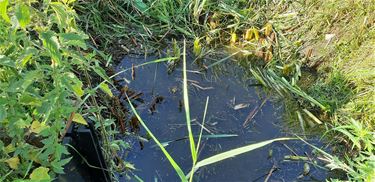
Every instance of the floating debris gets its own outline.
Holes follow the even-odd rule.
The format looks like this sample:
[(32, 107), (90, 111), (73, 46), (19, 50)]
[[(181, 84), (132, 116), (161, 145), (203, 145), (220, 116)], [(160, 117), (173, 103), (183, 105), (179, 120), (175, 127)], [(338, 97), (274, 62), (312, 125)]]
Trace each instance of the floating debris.
[(238, 104), (233, 107), (234, 110), (238, 110), (246, 108), (250, 106), (250, 104), (240, 103), (242, 104)]

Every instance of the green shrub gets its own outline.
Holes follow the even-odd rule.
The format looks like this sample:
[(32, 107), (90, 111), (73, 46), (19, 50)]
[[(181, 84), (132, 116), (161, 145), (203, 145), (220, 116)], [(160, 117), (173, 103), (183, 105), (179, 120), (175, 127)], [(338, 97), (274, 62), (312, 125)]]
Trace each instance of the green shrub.
[[(69, 159), (62, 159), (63, 154), (68, 154), (66, 147), (61, 144), (59, 136), (71, 114), (76, 112), (81, 98), (87, 91), (82, 88), (83, 84), (79, 78), (79, 73), (89, 70), (92, 64), (90, 58), (92, 54), (84, 54), (82, 50), (87, 50), (85, 41), (88, 37), (77, 28), (75, 20), (77, 15), (71, 7), (72, 0), (63, 0), (56, 2), (47, 1), (19, 0), (12, 1), (0, 0), (0, 132), (0, 180), (25, 179), (49, 179), (54, 177), (56, 173), (63, 173), (63, 165), (67, 163)], [(82, 116), (77, 112), (75, 116)]]

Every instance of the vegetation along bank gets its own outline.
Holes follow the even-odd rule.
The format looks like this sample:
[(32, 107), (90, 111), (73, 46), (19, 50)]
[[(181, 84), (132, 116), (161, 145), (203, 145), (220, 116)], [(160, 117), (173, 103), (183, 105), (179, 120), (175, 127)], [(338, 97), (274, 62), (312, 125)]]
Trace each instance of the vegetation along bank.
[[(101, 137), (103, 153), (110, 171), (120, 171), (135, 170), (133, 165), (117, 158), (115, 154), (118, 148), (127, 146), (126, 142), (114, 139), (121, 132), (121, 127), (112, 127), (131, 122), (123, 119), (133, 108), (129, 105), (118, 111), (122, 104), (116, 101), (113, 91), (117, 86), (112, 77), (115, 73), (112, 68), (126, 54), (151, 54), (168, 48), (170, 57), (175, 58), (167, 61), (179, 64), (183, 62), (184, 48), (191, 49), (198, 58), (216, 57), (231, 55), (229, 60), (248, 70), (249, 74), (266, 88), (286, 98), (286, 107), (291, 110), (287, 119), (302, 128), (316, 128), (318, 133), (326, 138), (334, 148), (331, 154), (322, 152), (328, 168), (343, 171), (346, 176), (342, 179), (330, 179), (334, 181), (375, 181), (375, 175), (375, 87), (375, 0), (303, 0), (295, 1), (283, 0), (245, 1), (224, 0), (220, 1), (200, 0), (159, 1), (137, 0), (126, 1), (116, 0), (61, 0), (57, 1), (15, 0), (0, 0), (0, 171), (1, 181), (26, 180), (51, 180), (64, 171), (64, 165), (71, 160), (68, 150), (71, 146), (61, 143), (71, 123), (86, 125), (91, 120)], [(203, 61), (202, 68), (209, 69), (222, 62)], [(202, 164), (195, 160), (193, 164)]]

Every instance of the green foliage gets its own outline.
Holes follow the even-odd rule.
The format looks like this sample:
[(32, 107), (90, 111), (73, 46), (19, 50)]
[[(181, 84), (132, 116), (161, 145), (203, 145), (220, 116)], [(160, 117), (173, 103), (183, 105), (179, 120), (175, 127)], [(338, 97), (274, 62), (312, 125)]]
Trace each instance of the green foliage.
[(358, 150), (365, 150), (369, 152), (371, 152), (375, 150), (374, 146), (375, 144), (373, 140), (375, 136), (375, 134), (371, 129), (367, 127), (361, 122), (357, 121), (352, 118), (351, 117), (350, 123), (341, 125), (334, 128), (332, 129), (341, 133), (348, 138), (353, 145), (352, 150), (355, 146)]
[(315, 98), (321, 103), (328, 106), (331, 110), (331, 112), (335, 112), (338, 108), (340, 108), (349, 101), (352, 96), (352, 90), (349, 86), (348, 81), (337, 71), (335, 71), (335, 75), (332, 74), (330, 78), (325, 79), (325, 81), (321, 80), (319, 80), (312, 85), (307, 91), (311, 96)]
[[(63, 158), (63, 155), (69, 154), (67, 148), (60, 143), (59, 135), (65, 127), (65, 123), (72, 112), (77, 112), (77, 103), (87, 92), (80, 80), (80, 75), (76, 71), (82, 72), (90, 70), (93, 63), (90, 55), (81, 51), (87, 48), (85, 42), (88, 37), (78, 29), (75, 23), (76, 13), (66, 1), (57, 2), (43, 1), (17, 1), (0, 0), (0, 132), (0, 174), (2, 180), (10, 181), (15, 179), (50, 180), (58, 173), (63, 173), (63, 167), (71, 158)], [(83, 117), (77, 113), (75, 120), (84, 122)]]

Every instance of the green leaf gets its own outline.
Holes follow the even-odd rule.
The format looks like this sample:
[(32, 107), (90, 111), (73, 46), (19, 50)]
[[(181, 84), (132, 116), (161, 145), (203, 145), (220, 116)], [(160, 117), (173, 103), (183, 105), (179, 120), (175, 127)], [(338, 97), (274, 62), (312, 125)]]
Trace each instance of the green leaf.
[(17, 65), (19, 65), (23, 67), (24, 68), (29, 62), (33, 56), (38, 54), (38, 50), (33, 47), (27, 47), (23, 52), (18, 59)]
[(7, 112), (5, 107), (3, 106), (1, 107), (0, 108), (0, 122), (2, 122), (7, 116)]
[(60, 40), (62, 45), (69, 46), (76, 46), (80, 47), (85, 50), (87, 49), (87, 45), (86, 44), (85, 39), (88, 39), (88, 36), (82, 33), (83, 34), (71, 33), (60, 33), (59, 36)]
[(40, 37), (43, 42), (43, 46), (47, 49), (52, 59), (52, 62), (53, 66), (56, 66), (60, 64), (62, 59), (61, 52), (60, 54), (59, 48), (60, 46), (57, 38), (52, 31), (47, 31), (49, 32), (44, 32), (39, 35), (41, 35)]
[(185, 111), (186, 124), (187, 126), (189, 140), (191, 153), (193, 162), (194, 164), (197, 160), (197, 154), (195, 146), (195, 143), (191, 127), (190, 109), (189, 105), (188, 90), (187, 77), (186, 54), (186, 40), (184, 40), (183, 57), (183, 99)]
[(127, 96), (127, 100), (133, 112), (141, 124), (145, 129), (150, 136), (159, 147), (170, 163), (180, 178), (181, 181), (186, 182), (188, 181), (184, 175), (184, 173), (182, 170), (172, 157), (170, 155), (160, 142), (153, 134), (142, 119), (134, 107), (129, 99), (130, 98), (126, 95)]
[(57, 17), (58, 22), (57, 23), (61, 31), (62, 28), (66, 28), (68, 23), (67, 20), (68, 16), (69, 17), (67, 13), (66, 13), (67, 11), (65, 7), (62, 3), (58, 2), (51, 2), (50, 4), (52, 8), (55, 12)]
[(111, 79), (107, 76), (105, 71), (102, 67), (98, 66), (95, 66), (93, 69), (95, 73), (96, 73), (102, 78), (108, 82), (111, 83)]
[(4, 55), (0, 55), (0, 65), (10, 67), (12, 68), (16, 68), (16, 65), (14, 61)]
[(36, 106), (40, 106), (42, 105), (42, 101), (36, 96), (30, 93), (24, 92), (26, 93), (23, 93), (19, 99), (19, 103), (23, 104), (24, 105)]
[(10, 23), (10, 21), (9, 17), (7, 13), (8, 0), (0, 0), (0, 15), (6, 22)]
[(16, 12), (15, 12), (18, 22), (21, 27), (21, 28), (25, 29), (28, 24), (30, 23), (31, 19), (30, 10), (28, 6), (24, 4), (21, 4), (16, 7)]
[(7, 89), (8, 92), (24, 92), (30, 85), (38, 80), (38, 79), (43, 78), (43, 75), (41, 71), (37, 70), (32, 70), (34, 71), (25, 72), (27, 73), (22, 76), (23, 78), (17, 81), (12, 82), (8, 88)]
[(292, 140), (294, 138), (278, 138), (270, 140), (269, 140), (241, 147), (234, 149), (221, 153), (215, 155), (207, 158), (196, 163), (195, 167), (192, 170), (189, 174), (193, 171), (195, 171), (199, 168), (205, 166), (218, 162), (222, 161), (226, 159), (231, 158), (244, 153), (260, 148), (264, 146), (272, 143), (276, 141)]
[(111, 90), (107, 84), (103, 82), (104, 83), (102, 83), (99, 85), (101, 90), (107, 94), (111, 97), (113, 97), (112, 91)]
[(70, 160), (74, 157), (69, 157), (71, 158), (68, 158), (60, 160), (55, 160), (51, 162), (52, 168), (53, 166), (53, 171), (60, 174), (64, 174), (64, 170), (63, 166), (68, 163), (70, 162)]
[(39, 70), (33, 70), (35, 71), (30, 71), (25, 74), (24, 79), (23, 78), (21, 87), (23, 90), (21, 91), (24, 91), (33, 83), (37, 80), (43, 77), (42, 71), (41, 73)]
[(70, 4), (75, 2), (77, 0), (61, 0), (66, 4)]
[(64, 87), (72, 91), (76, 96), (80, 98), (81, 97), (84, 95), (84, 90), (82, 88), (83, 85), (81, 80), (79, 80), (75, 74), (71, 72), (67, 72), (61, 77), (63, 86)]
[(77, 113), (75, 113), (73, 119), (74, 122), (85, 125), (88, 125), (87, 121), (85, 120), (81, 114)]
[(135, 0), (134, 2), (134, 6), (143, 13), (148, 9), (147, 3), (146, 5), (142, 0)]
[(82, 85), (83, 85), (81, 81), (80, 81), (76, 83), (72, 86), (73, 91), (78, 97), (82, 97), (84, 94), (84, 90), (83, 92)]
[(30, 178), (31, 180), (40, 181), (49, 181), (51, 179), (48, 173), (49, 169), (45, 167), (39, 167), (35, 169), (34, 169), (32, 173), (30, 174)]

